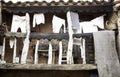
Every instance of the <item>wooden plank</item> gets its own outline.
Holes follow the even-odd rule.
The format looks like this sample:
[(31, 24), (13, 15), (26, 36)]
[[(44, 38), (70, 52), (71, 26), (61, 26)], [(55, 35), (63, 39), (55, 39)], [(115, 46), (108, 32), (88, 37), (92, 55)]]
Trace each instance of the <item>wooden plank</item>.
[(95, 64), (73, 64), (69, 65), (65, 64), (64, 65), (52, 64), (10, 64), (6, 63), (8, 64), (0, 64), (0, 69), (11, 69), (15, 70), (19, 69), (26, 70), (92, 70), (97, 69)]
[(15, 37), (14, 40), (14, 44), (13, 57), (13, 63), (16, 63), (16, 58), (17, 46), (16, 47), (17, 43), (17, 39)]
[(94, 37), (95, 52), (95, 57), (98, 69), (99, 75), (99, 77), (120, 77), (120, 66), (117, 53), (116, 49), (115, 40), (115, 32), (113, 31), (99, 31), (101, 32), (97, 32), (93, 33)]
[(39, 45), (39, 41), (38, 39), (35, 47), (35, 49), (34, 60), (34, 64), (38, 64), (38, 49)]
[(63, 50), (62, 45), (62, 41), (59, 41), (59, 53), (58, 64), (61, 64), (62, 60), (62, 54)]
[(6, 32), (5, 35), (7, 37), (18, 37), (18, 38), (22, 37), (26, 37), (26, 33), (16, 32)]
[[(59, 39), (57, 40), (65, 39), (69, 39), (69, 35), (66, 33), (61, 33), (63, 34), (57, 33), (47, 33), (43, 34), (41, 33), (30, 33), (30, 39), (46, 39), (46, 38), (50, 40), (53, 39)], [(26, 37), (26, 33), (14, 32), (6, 32), (4, 35), (7, 37), (14, 37), (21, 38), (21, 37), (25, 38)], [(91, 38), (92, 37), (92, 33), (84, 33), (82, 34), (73, 34), (73, 37), (80, 38), (80, 37), (87, 38)]]
[(5, 48), (6, 42), (6, 38), (4, 36), (3, 43), (3, 47), (1, 57), (1, 59), (4, 63), (5, 55)]
[(17, 13), (21, 12), (24, 13), (28, 12), (31, 13), (37, 12), (40, 13), (53, 12), (53, 13), (56, 12), (63, 12), (61, 11), (66, 12), (70, 10), (71, 11), (76, 11), (80, 13), (82, 13), (86, 12), (87, 13), (92, 12), (96, 13), (101, 12), (105, 12), (103, 13), (108, 12), (112, 12), (113, 10), (113, 5), (111, 4), (107, 4), (105, 5), (98, 5), (94, 6), (96, 5), (90, 6), (75, 6), (77, 5), (73, 6), (34, 6), (30, 7), (20, 6), (22, 7), (16, 6), (11, 6), (13, 7), (6, 5), (8, 6), (3, 6), (3, 9), (1, 10), (4, 10), (8, 12)]

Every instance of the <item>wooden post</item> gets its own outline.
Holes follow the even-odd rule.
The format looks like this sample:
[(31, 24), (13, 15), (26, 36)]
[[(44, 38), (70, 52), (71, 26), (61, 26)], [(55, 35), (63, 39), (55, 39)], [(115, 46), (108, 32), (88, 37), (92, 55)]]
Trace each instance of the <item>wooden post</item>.
[(34, 56), (35, 54), (34, 59), (34, 64), (38, 64), (38, 49), (39, 45), (39, 41), (38, 39), (35, 47), (35, 52)]
[(6, 41), (4, 36), (3, 42), (3, 46), (1, 58), (3, 62), (4, 61), (5, 49), (5, 41)]
[(14, 40), (14, 46), (13, 57), (13, 63), (16, 63), (16, 52), (17, 48), (16, 47), (17, 43), (17, 39), (15, 37)]
[(59, 55), (58, 64), (61, 64), (62, 60), (62, 51), (63, 53), (62, 48), (62, 41), (60, 41), (59, 44)]
[(86, 64), (86, 56), (85, 52), (86, 54), (85, 49), (85, 39), (82, 39), (82, 45), (80, 46), (81, 52), (81, 56), (83, 60), (83, 64)]

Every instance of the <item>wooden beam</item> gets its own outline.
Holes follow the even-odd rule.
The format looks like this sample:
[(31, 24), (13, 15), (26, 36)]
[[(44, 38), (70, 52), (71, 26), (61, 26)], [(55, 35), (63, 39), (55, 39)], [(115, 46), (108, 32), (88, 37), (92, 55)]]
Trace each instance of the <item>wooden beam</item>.
[(3, 7), (3, 11), (6, 10), (4, 11), (15, 13), (20, 13), (18, 12), (26, 13), (27, 12), (32, 13), (36, 12), (41, 13), (54, 12), (52, 13), (57, 12), (63, 12), (72, 11), (76, 11), (80, 13), (88, 12), (86, 13), (93, 12), (97, 13), (100, 12), (112, 12), (113, 10), (113, 5), (111, 4), (108, 4), (104, 5), (98, 5), (84, 6), (75, 6), (77, 5), (71, 6), (25, 6), (27, 7), (23, 6), (18, 7), (20, 6), (12, 6), (12, 7), (8, 5), (4, 6)]
[(26, 37), (26, 33), (16, 32), (6, 32), (4, 35), (7, 37), (18, 37), (18, 38), (22, 37)]
[(9, 69), (18, 70), (16, 69), (23, 70), (93, 70), (97, 69), (96, 65), (94, 64), (73, 64), (69, 65), (65, 64), (64, 65), (52, 64), (0, 64), (0, 69)]
[[(61, 33), (63, 34), (57, 33), (44, 33), (46, 34), (40, 33), (30, 33), (30, 39), (49, 39), (47, 40), (56, 39), (60, 40), (65, 39), (69, 39), (69, 35), (66, 33)], [(26, 33), (16, 32), (6, 32), (4, 35), (7, 37), (14, 37), (21, 38), (21, 37), (25, 38), (26, 37)], [(80, 37), (87, 38), (92, 38), (93, 34), (91, 33), (84, 33), (82, 34), (73, 34), (73, 37), (80, 38)]]

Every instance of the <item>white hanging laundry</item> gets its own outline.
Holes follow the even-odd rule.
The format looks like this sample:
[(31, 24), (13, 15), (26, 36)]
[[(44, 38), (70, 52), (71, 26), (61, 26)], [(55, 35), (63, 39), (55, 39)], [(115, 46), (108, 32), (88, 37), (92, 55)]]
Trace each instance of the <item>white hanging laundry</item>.
[(33, 26), (34, 28), (36, 24), (39, 25), (40, 24), (44, 24), (45, 22), (45, 18), (43, 13), (38, 13), (40, 14), (34, 14), (33, 21)]
[(21, 59), (21, 64), (26, 64), (28, 51), (29, 51), (29, 46), (30, 40), (29, 42), (30, 29), (30, 18), (28, 13), (26, 13), (26, 23), (27, 27), (26, 25), (27, 34), (26, 37), (24, 41), (24, 45), (22, 50)]
[(80, 28), (79, 21), (79, 17), (78, 13), (72, 12), (70, 12), (70, 16), (72, 28), (73, 29), (79, 30)]
[(103, 15), (99, 17), (94, 18), (96, 19), (94, 19), (90, 21), (94, 24), (92, 25), (97, 25), (99, 28), (104, 29), (104, 15)]
[[(12, 25), (11, 30), (11, 32), (18, 32), (16, 31), (20, 28), (22, 32), (22, 33), (26, 33), (27, 32), (31, 30), (27, 28), (29, 27), (30, 29), (30, 25), (28, 26), (26, 22), (27, 22), (27, 18), (25, 18), (29, 16), (28, 12), (27, 14), (26, 12), (26, 16), (23, 16), (13, 15), (12, 23), (11, 27)], [(10, 48), (13, 48), (14, 43), (14, 39), (10, 39)]]
[(59, 33), (60, 31), (60, 29), (63, 25), (64, 27), (64, 33), (66, 33), (65, 20), (58, 17), (54, 15), (53, 18), (52, 22), (53, 32), (55, 33)]
[(85, 21), (87, 22), (80, 22), (80, 25), (82, 28), (83, 33), (88, 33), (97, 32), (98, 30), (97, 26), (96, 25), (92, 25), (94, 24), (90, 21)]
[(29, 42), (29, 37), (27, 37), (26, 39), (25, 37), (24, 43), (23, 50), (22, 48), (21, 60), (21, 64), (26, 64), (27, 57), (29, 46), (30, 40)]

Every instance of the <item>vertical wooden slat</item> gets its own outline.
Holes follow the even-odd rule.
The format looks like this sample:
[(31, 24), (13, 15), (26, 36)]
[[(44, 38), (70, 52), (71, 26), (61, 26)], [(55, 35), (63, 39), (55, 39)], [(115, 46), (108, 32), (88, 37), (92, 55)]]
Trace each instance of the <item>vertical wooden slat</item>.
[(6, 38), (4, 36), (3, 43), (3, 47), (1, 56), (1, 60), (4, 61), (5, 52), (5, 48)]
[(86, 58), (85, 45), (85, 39), (82, 39), (82, 46), (80, 46), (81, 50), (81, 56), (83, 60), (83, 64), (86, 64)]
[(61, 64), (62, 58), (62, 51), (63, 53), (62, 48), (62, 41), (60, 41), (59, 44), (59, 55), (58, 64)]
[(34, 64), (38, 64), (38, 49), (39, 45), (39, 41), (38, 39), (35, 47), (35, 49), (34, 60)]
[(17, 48), (16, 47), (17, 43), (17, 39), (15, 37), (14, 40), (14, 46), (13, 57), (13, 63), (16, 63), (16, 52)]
[(49, 45), (48, 56), (48, 64), (52, 64), (52, 46), (51, 41), (49, 41)]
[(99, 76), (100, 77), (120, 77), (120, 64), (118, 58), (117, 51), (116, 51), (115, 36), (115, 32), (113, 31), (102, 31), (94, 33), (93, 32), (94, 38), (95, 52), (95, 57), (97, 65)]

